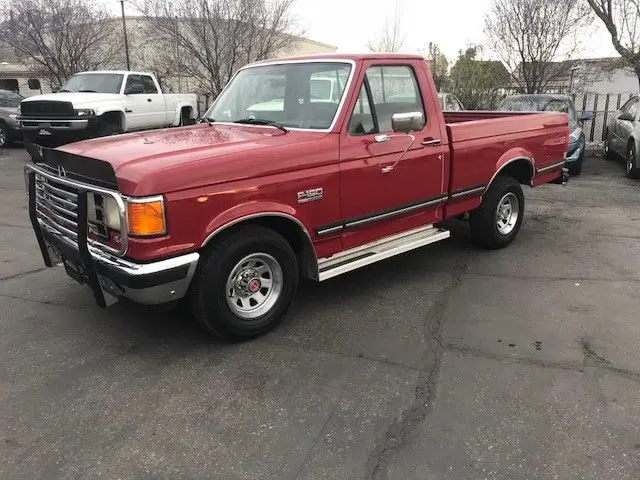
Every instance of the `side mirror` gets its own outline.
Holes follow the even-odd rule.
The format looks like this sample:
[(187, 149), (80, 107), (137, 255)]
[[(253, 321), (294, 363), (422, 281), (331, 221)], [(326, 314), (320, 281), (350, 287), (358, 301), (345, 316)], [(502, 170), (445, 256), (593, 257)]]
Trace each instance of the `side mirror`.
[(631, 122), (635, 121), (635, 117), (629, 113), (627, 112), (628, 113), (624, 113), (617, 118), (620, 120), (627, 121), (631, 121)]
[(423, 112), (410, 112), (406, 113), (397, 113), (392, 115), (392, 129), (394, 132), (409, 133), (415, 131), (419, 131), (423, 129), (425, 124), (425, 118)]
[(595, 117), (595, 112), (590, 111), (586, 111), (582, 113), (578, 119), (578, 120), (582, 122), (587, 121), (593, 120)]
[(28, 79), (28, 88), (32, 90), (39, 90), (41, 89), (41, 85), (39, 79)]
[(51, 87), (51, 92), (53, 93), (57, 93), (59, 89), (59, 87), (53, 87), (52, 89)]
[(126, 88), (124, 94), (126, 95), (139, 94), (143, 94), (144, 92), (144, 88), (143, 84), (135, 83)]

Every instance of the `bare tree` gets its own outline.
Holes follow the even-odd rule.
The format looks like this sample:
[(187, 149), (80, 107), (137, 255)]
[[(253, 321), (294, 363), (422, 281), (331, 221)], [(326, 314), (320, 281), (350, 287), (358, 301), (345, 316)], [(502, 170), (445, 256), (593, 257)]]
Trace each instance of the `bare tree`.
[[(295, 47), (301, 40), (290, 13), (294, 0), (140, 0), (137, 8), (149, 18), (150, 34), (155, 52), (155, 70), (164, 70), (165, 77), (180, 74), (197, 82), (200, 92), (217, 95), (230, 79), (238, 68), (247, 63), (268, 58)], [(167, 65), (173, 66), (173, 72), (168, 72)]]
[(381, 31), (368, 42), (368, 49), (373, 52), (398, 52), (402, 47), (406, 39), (406, 35), (402, 33), (401, 22), (401, 16), (399, 12), (398, 0), (396, 0), (393, 14), (391, 17), (387, 16), (385, 20), (385, 24)]
[(114, 30), (109, 25), (110, 18), (105, 10), (99, 8), (90, 0), (13, 0), (0, 3), (0, 16), (3, 20), (0, 30), (0, 41), (14, 51), (19, 60), (31, 65), (34, 69), (51, 80), (53, 84), (59, 85), (76, 72), (110, 66), (118, 59), (119, 49), (114, 38)]
[(552, 83), (563, 79), (568, 73), (569, 63), (564, 61), (572, 57), (580, 45), (578, 34), (584, 35), (584, 28), (591, 24), (592, 20), (588, 6), (581, 0), (494, 0), (492, 8), (485, 18), (485, 32), (493, 45), (493, 48), (511, 72), (514, 81), (519, 90), (528, 93), (537, 93), (545, 91)]
[(448, 83), (449, 63), (447, 57), (443, 54), (438, 45), (432, 42), (429, 42), (428, 47), (428, 51), (426, 54), (420, 51), (426, 58), (430, 68), (434, 82), (438, 91), (442, 91)]
[(594, 13), (601, 19), (610, 34), (614, 48), (620, 55), (624, 63), (633, 69), (640, 83), (640, 0), (587, 0)]

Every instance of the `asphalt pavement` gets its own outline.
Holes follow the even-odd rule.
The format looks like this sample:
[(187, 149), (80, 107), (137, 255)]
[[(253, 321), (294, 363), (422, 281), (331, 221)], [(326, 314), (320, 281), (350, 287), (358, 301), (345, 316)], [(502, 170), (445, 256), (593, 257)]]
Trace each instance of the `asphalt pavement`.
[(505, 250), (490, 253), (472, 248), (464, 223), (454, 224), (453, 238), (320, 284), (304, 283), (285, 322), (275, 332), (253, 342), (229, 345), (210, 339), (182, 314), (120, 303), (104, 311), (95, 306), (90, 291), (67, 278), (62, 270), (44, 268), (27, 215), (22, 168), (28, 158), (22, 149), (0, 149), (0, 479), (382, 479), (397, 480), (486, 479), (639, 480), (640, 469), (640, 182), (625, 179), (623, 164), (588, 157), (582, 174), (564, 187), (552, 185), (526, 191), (526, 219), (517, 241)]

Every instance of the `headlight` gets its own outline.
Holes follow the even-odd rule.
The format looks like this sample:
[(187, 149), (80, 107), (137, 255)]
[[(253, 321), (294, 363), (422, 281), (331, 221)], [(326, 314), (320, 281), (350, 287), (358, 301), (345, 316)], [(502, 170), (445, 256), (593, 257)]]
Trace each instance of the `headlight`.
[(10, 114), (8, 115), (11, 120), (16, 121), (17, 119), (17, 114)]
[(87, 196), (87, 216), (88, 222), (99, 225), (101, 224), (112, 230), (119, 231), (121, 230), (119, 209), (115, 200), (111, 197), (89, 192)]
[(574, 143), (578, 141), (579, 139), (579, 132), (575, 131), (571, 133), (569, 139), (569, 143)]
[(132, 236), (154, 236), (166, 234), (166, 223), (163, 196), (129, 199), (127, 205), (129, 234)]
[(94, 110), (92, 109), (74, 109), (76, 116), (94, 116), (95, 114)]

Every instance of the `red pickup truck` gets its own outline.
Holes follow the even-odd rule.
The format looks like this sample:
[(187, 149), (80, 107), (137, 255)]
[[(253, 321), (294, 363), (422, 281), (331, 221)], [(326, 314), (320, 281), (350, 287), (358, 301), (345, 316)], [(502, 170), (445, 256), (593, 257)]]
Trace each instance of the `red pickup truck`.
[(568, 175), (564, 160), (570, 135), (566, 113), (458, 112), (442, 113), (428, 65), (422, 57), (393, 54), (307, 56), (254, 63), (239, 70), (198, 124), (175, 129), (133, 133), (87, 140), (44, 151), (43, 161), (25, 166), (31, 221), (46, 265), (63, 264), (68, 275), (91, 288), (98, 304), (104, 307), (122, 297), (144, 304), (160, 304), (185, 299), (200, 323), (213, 334), (239, 339), (256, 337), (275, 327), (288, 309), (301, 276), (319, 282), (449, 237), (442, 221), (467, 214), (474, 242), (486, 248), (503, 248), (513, 241), (520, 228), (525, 204), (521, 185), (566, 184)]

